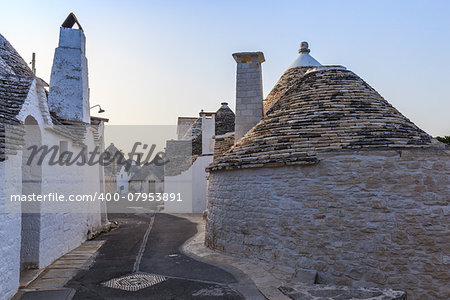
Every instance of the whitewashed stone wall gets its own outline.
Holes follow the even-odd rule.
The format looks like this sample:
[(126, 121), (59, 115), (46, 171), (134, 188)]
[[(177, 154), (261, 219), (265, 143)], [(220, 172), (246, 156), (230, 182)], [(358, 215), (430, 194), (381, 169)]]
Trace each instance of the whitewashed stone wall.
[[(29, 260), (22, 260), (30, 266), (42, 268), (50, 264), (57, 258), (78, 246), (91, 234), (101, 229), (101, 205), (100, 201), (92, 202), (47, 202), (39, 203), (39, 210), (27, 216), (28, 220), (25, 227), (19, 223), (18, 230), (27, 230), (28, 237), (21, 241), (20, 234), (13, 237), (18, 240), (22, 251), (34, 253)], [(52, 193), (63, 195), (67, 198), (71, 195), (92, 195), (101, 191), (103, 183), (100, 178), (100, 169), (98, 165), (88, 166), (79, 166), (75, 165), (69, 166), (49, 165), (50, 154), (41, 165), (40, 173), (35, 175), (39, 176), (40, 183), (38, 188), (27, 192), (34, 192), (38, 194), (45, 195)], [(27, 168), (22, 168), (22, 161), (15, 161), (17, 155), (13, 155), (11, 160), (7, 160), (5, 164), (5, 180), (7, 185), (16, 184), (22, 187), (19, 191), (8, 191), (3, 197), (15, 194), (21, 195), (29, 184), (22, 184), (22, 179), (29, 179)], [(60, 141), (68, 141), (68, 150), (78, 154), (82, 148), (73, 144), (71, 140), (58, 135), (50, 129), (40, 129), (44, 143), (49, 146), (58, 145)], [(20, 206), (15, 208), (15, 203), (8, 202), (5, 208), (7, 213), (20, 215), (21, 210)], [(88, 149), (93, 149), (94, 141), (93, 134), (89, 128), (86, 141)], [(20, 269), (21, 263), (17, 263), (16, 269)], [(20, 258), (20, 249), (18, 254)]]
[[(27, 134), (24, 138), (26, 142), (25, 148), (32, 145), (41, 145), (42, 138), (44, 134), (44, 125), (51, 123), (50, 117), (47, 104), (47, 97), (41, 81), (38, 79), (34, 79), (27, 96), (17, 118), (27, 125), (34, 124), (32, 129), (27, 129)], [(16, 267), (20, 270), (23, 266), (30, 267), (39, 267), (40, 256), (41, 222), (42, 217), (37, 214), (20, 214), (21, 209), (18, 209), (15, 213), (22, 217), (19, 229), (21, 233), (19, 240), (19, 262)], [(40, 181), (42, 177), (41, 168), (35, 166), (23, 166), (23, 159), (18, 163), (12, 160), (8, 160), (6, 164), (6, 177), (8, 184), (11, 182), (17, 182), (22, 185), (21, 190), (18, 194), (42, 193), (41, 185), (37, 183), (29, 183), (26, 181), (33, 180)], [(11, 211), (11, 203), (8, 203), (8, 211)], [(27, 121), (27, 117), (32, 117)], [(22, 183), (23, 179), (27, 183)], [(30, 120), (32, 123), (26, 123)], [(12, 195), (8, 192), (7, 195)]]
[[(64, 212), (58, 213), (52, 213), (61, 204), (49, 203), (42, 203), (42, 209), (44, 212), (41, 216), (41, 230), (39, 267), (45, 267), (64, 254), (80, 245), (91, 234), (98, 231), (101, 227), (101, 202), (95, 202), (69, 203), (64, 206)], [(88, 166), (89, 165), (79, 166), (75, 165), (69, 166), (50, 166), (45, 161), (42, 165), (42, 175), (43, 179), (42, 188), (42, 193), (47, 194), (52, 192), (62, 194), (68, 197), (71, 195), (92, 195), (101, 191), (100, 172), (98, 165)], [(66, 140), (70, 146), (68, 150), (78, 154), (82, 148), (74, 144), (69, 140), (46, 130), (44, 140), (47, 145), (58, 145), (61, 140)], [(94, 148), (94, 139), (93, 134), (89, 128), (85, 142), (91, 152)]]
[(399, 289), (408, 291), (408, 299), (448, 299), (450, 295), (449, 280), (450, 252), (449, 208), (450, 162), (448, 150), (377, 151), (323, 154), (316, 165), (222, 171), (211, 172), (208, 191), (209, 209), (207, 224), (206, 243), (209, 247), (240, 256), (255, 258), (293, 268), (318, 270), (321, 281), (341, 285), (370, 287), (375, 286)]
[[(161, 181), (158, 177), (153, 174), (149, 174), (145, 179), (139, 180), (134, 180), (130, 181), (129, 185), (129, 189), (130, 193), (163, 193), (164, 191), (164, 181)], [(149, 186), (151, 181), (153, 181), (155, 185), (155, 189), (154, 190), (150, 190), (150, 186)], [(160, 204), (162, 203), (157, 203)]]
[(176, 176), (165, 176), (164, 185), (164, 191), (167, 193), (180, 193), (182, 201), (169, 201), (164, 203), (164, 212), (177, 213), (202, 213), (206, 208), (207, 175), (209, 174), (205, 170), (207, 166), (213, 161), (213, 155), (206, 155), (204, 156), (199, 156), (194, 162), (189, 169)]
[(117, 191), (114, 191), (120, 194), (128, 194), (129, 190), (129, 181), (131, 177), (129, 173), (126, 170), (126, 166), (122, 166), (119, 173), (117, 173)]
[[(8, 299), (13, 296), (19, 286), (21, 264), (27, 263), (20, 254), (34, 250), (29, 266), (44, 268), (62, 255), (78, 246), (92, 233), (100, 229), (102, 224), (101, 203), (97, 201), (64, 213), (57, 213), (47, 206), (56, 204), (42, 202), (40, 214), (29, 215), (33, 218), (32, 223), (21, 214), (22, 203), (11, 203), (8, 196), (24, 194), (29, 186), (21, 180), (40, 178), (36, 182), (38, 194), (58, 193), (67, 196), (71, 194), (82, 194), (89, 195), (103, 191), (103, 169), (98, 165), (81, 167), (77, 166), (66, 167), (50, 166), (45, 162), (39, 170), (23, 167), (21, 151), (15, 155), (10, 155), (6, 161), (0, 163), (0, 299)], [(49, 100), (43, 87), (47, 85), (40, 79), (34, 79), (17, 119), (24, 122), (29, 115), (41, 126), (36, 132), (36, 139), (49, 146), (58, 145), (60, 141), (68, 141), (69, 149), (77, 153), (81, 148), (49, 128), (52, 124), (48, 103), (52, 106), (52, 111), (58, 111), (58, 117), (90, 123), (87, 60), (85, 56), (85, 37), (81, 30), (61, 28), (59, 46), (56, 50), (52, 74)], [(85, 142), (90, 150), (94, 148), (96, 134), (89, 128)], [(31, 142), (31, 138), (27, 137), (25, 142)], [(24, 229), (29, 228), (30, 232)]]
[[(12, 297), (18, 289), (21, 264), (21, 251), (31, 245), (35, 245), (39, 248), (36, 266), (41, 268), (50, 264), (57, 258), (78, 246), (88, 237), (88, 233), (95, 232), (101, 228), (101, 207), (99, 202), (92, 203), (90, 207), (71, 213), (50, 213), (46, 203), (41, 204), (41, 209), (45, 212), (40, 215), (33, 214), (39, 226), (33, 229), (39, 234), (35, 236), (38, 240), (22, 240), (22, 220), (20, 203), (10, 203), (8, 195), (19, 195), (23, 193), (22, 186), (22, 155), (20, 151), (17, 155), (9, 155), (7, 160), (0, 163), (0, 238), (1, 242), (0, 247), (0, 295), (6, 299)], [(81, 167), (77, 166), (66, 167), (50, 166), (45, 161), (42, 165), (42, 175), (41, 194), (55, 192), (66, 195), (73, 194), (92, 194), (102, 190), (101, 170), (98, 165)], [(17, 118), (24, 122), (28, 116), (32, 116), (40, 126), (39, 130), (43, 143), (49, 146), (58, 145), (60, 141), (68, 141), (69, 149), (77, 153), (82, 149), (78, 146), (73, 145), (72, 141), (57, 134), (50, 129), (44, 129), (43, 125), (50, 121), (46, 104), (46, 97), (37, 79), (35, 80)], [(94, 134), (90, 128), (87, 133), (86, 140), (89, 149), (94, 149)]]
[[(19, 180), (6, 184), (5, 167), (5, 163), (4, 161), (0, 163), (0, 248), (0, 294), (3, 299), (9, 299), (14, 295), (19, 287), (20, 269), (21, 223), (21, 213), (5, 213), (5, 203), (7, 194), (21, 194), (21, 180)], [(11, 160), (20, 166), (22, 158), (20, 154), (9, 157)], [(17, 177), (15, 178), (21, 178), (21, 171), (19, 167), (13, 171)]]
[(202, 213), (206, 209), (207, 201), (207, 178), (208, 174), (205, 170), (207, 166), (211, 163), (213, 159), (213, 155), (206, 156), (199, 156), (196, 160), (193, 165), (192, 192), (193, 197), (192, 206), (192, 213)]
[(192, 183), (193, 175), (193, 170), (192, 165), (189, 169), (175, 176), (164, 176), (164, 193), (181, 193), (183, 201), (179, 202), (175, 201), (176, 202), (167, 201), (169, 202), (164, 203), (164, 212), (171, 213), (192, 213), (192, 190), (193, 186)]
[[(21, 265), (21, 257), (22, 239), (21, 232), (22, 228), (21, 203), (11, 203), (6, 196), (15, 194), (19, 195), (22, 194), (22, 152), (13, 155), (8, 155), (8, 159), (0, 163), (0, 242), (0, 282), (0, 295), (5, 299), (11, 298), (16, 292), (19, 286), (20, 271)], [(40, 124), (48, 124), (50, 117), (46, 103), (46, 97), (45, 92), (39, 79), (35, 79), (32, 84), (19, 114), (16, 118), (24, 122), (27, 116), (31, 116)], [(11, 214), (10, 211), (16, 211)]]
[(27, 116), (32, 116), (36, 120), (38, 124), (51, 124), (51, 115), (50, 117), (47, 101), (47, 97), (45, 91), (43, 82), (39, 78), (35, 78), (32, 83), (26, 99), (25, 100), (22, 106), (22, 108), (17, 117), (18, 120), (24, 122)]

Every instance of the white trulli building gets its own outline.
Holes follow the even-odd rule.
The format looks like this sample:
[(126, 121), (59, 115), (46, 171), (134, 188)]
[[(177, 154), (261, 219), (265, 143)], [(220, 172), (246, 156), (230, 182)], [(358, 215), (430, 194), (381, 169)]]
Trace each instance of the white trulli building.
[(55, 52), (49, 91), (46, 83), (32, 72), (26, 63), (4, 37), (0, 35), (0, 120), (1, 124), (0, 149), (0, 299), (8, 299), (14, 295), (18, 289), (21, 270), (32, 268), (44, 268), (62, 255), (78, 246), (92, 234), (99, 230), (106, 219), (104, 207), (97, 202), (84, 206), (59, 206), (59, 204), (45, 202), (33, 203), (14, 203), (10, 201), (12, 195), (45, 195), (51, 193), (57, 193), (64, 196), (100, 193), (104, 191), (103, 167), (98, 164), (77, 166), (49, 165), (50, 155), (46, 156), (41, 164), (27, 163), (31, 152), (27, 148), (34, 145), (59, 146), (57, 157), (64, 151), (71, 151), (75, 154), (98, 147), (99, 151), (104, 151), (103, 138), (104, 119), (90, 117), (87, 61), (85, 55), (85, 38), (83, 30), (70, 28), (77, 22), (75, 17), (71, 14), (60, 29), (59, 45)]
[(307, 44), (302, 42), (299, 57), (284, 73), (264, 102), (260, 84), (260, 65), (264, 58), (260, 52), (234, 54), (237, 62), (236, 134), (249, 123), (243, 118), (254, 109), (254, 115), (262, 115), (262, 119), (240, 138), (230, 150), (217, 158), (208, 168), (210, 172), (208, 193), (209, 209), (207, 218), (206, 245), (236, 255), (258, 259), (294, 270), (316, 270), (320, 282), (359, 287), (388, 287), (408, 291), (408, 299), (450, 299), (448, 246), (450, 242), (449, 219), (450, 154), (449, 147), (435, 140), (399, 112), (357, 75), (341, 66), (322, 66), (310, 56)]
[(201, 213), (205, 211), (207, 207), (207, 199), (206, 195), (208, 180), (208, 173), (204, 170), (213, 160), (216, 149), (225, 143), (229, 138), (234, 139), (235, 115), (224, 101), (216, 112), (205, 112), (202, 110), (199, 114), (199, 118), (185, 117), (180, 117), (178, 120), (177, 132), (178, 140), (167, 141), (166, 150), (166, 157), (169, 162), (165, 165), (164, 180), (164, 191), (167, 193), (180, 193), (182, 201), (169, 201), (164, 203), (164, 211), (178, 213)]

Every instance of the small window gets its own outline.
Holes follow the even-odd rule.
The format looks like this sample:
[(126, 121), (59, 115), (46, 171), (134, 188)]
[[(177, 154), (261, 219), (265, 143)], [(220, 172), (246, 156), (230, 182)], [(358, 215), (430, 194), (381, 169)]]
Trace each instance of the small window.
[(59, 152), (60, 150), (59, 155), (61, 160), (65, 158), (64, 157), (63, 155), (66, 153), (64, 152), (68, 152), (68, 142), (66, 141), (60, 141), (59, 144)]
[(86, 145), (82, 150), (82, 162), (83, 160), (85, 164), (86, 163), (88, 162), (88, 149)]
[(68, 151), (68, 142), (66, 141), (60, 141), (59, 145), (60, 149), (60, 153), (62, 153), (66, 151)]
[(147, 183), (149, 183), (149, 193), (155, 193), (156, 191), (156, 182), (157, 181), (151, 180)]

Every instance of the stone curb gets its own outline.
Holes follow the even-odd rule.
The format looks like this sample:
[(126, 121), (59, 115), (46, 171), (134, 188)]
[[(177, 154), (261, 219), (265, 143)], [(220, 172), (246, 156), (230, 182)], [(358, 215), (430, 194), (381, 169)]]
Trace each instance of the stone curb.
[(104, 244), (105, 240), (101, 240), (97, 241), (86, 241), (80, 246), (67, 253), (56, 260), (52, 264), (40, 271), (39, 275), (25, 286), (23, 286), (13, 298), (15, 300), (19, 300), (26, 297), (27, 292), (44, 291), (48, 291), (50, 295), (54, 290), (63, 289), (65, 284), (77, 274), (81, 270), (87, 270), (91, 266), (100, 247)]

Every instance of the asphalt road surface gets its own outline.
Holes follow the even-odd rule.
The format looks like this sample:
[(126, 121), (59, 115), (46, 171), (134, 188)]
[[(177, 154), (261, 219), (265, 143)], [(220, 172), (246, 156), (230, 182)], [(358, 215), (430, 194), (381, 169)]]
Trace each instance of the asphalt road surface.
[[(109, 216), (110, 220), (117, 220), (120, 225), (118, 229), (102, 235), (98, 238), (106, 241), (99, 251), (94, 263), (89, 270), (79, 272), (66, 286), (75, 289), (76, 293), (73, 299), (108, 299), (235, 299), (245, 299), (242, 295), (229, 286), (238, 283), (233, 275), (215, 266), (194, 260), (180, 252), (179, 247), (197, 232), (195, 224), (186, 219), (166, 214), (121, 214)], [(108, 287), (102, 284), (110, 280), (131, 274), (151, 274), (163, 276), (165, 280), (150, 286), (135, 291), (131, 291)]]

